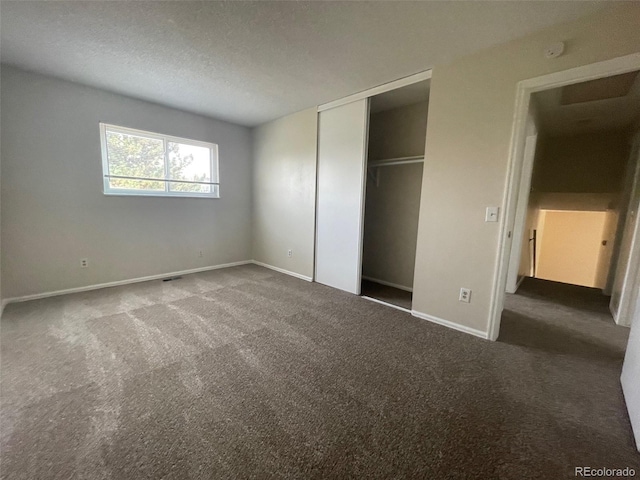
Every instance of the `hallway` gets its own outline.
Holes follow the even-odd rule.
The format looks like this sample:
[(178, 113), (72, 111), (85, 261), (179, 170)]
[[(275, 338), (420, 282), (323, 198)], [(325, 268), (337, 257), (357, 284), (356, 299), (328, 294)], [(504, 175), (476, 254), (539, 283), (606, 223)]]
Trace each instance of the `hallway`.
[(506, 298), (499, 341), (541, 350), (546, 352), (580, 357), (598, 362), (611, 361), (611, 367), (616, 368), (619, 375), (626, 347), (629, 332), (628, 328), (616, 325), (609, 311), (609, 298), (596, 289), (526, 277), (516, 294), (508, 294)]
[[(537, 410), (541, 420), (552, 418), (565, 441), (573, 437), (575, 445), (591, 444), (593, 458), (603, 454), (603, 445), (608, 453), (600, 458), (610, 458), (613, 467), (617, 459), (624, 464), (634, 457), (635, 444), (620, 384), (620, 376), (628, 337), (630, 329), (615, 325), (608, 308), (609, 297), (604, 296), (600, 290), (530, 278), (526, 278), (516, 293), (507, 295), (498, 342), (522, 349), (528, 353), (527, 357), (513, 358), (516, 362), (504, 366), (503, 374), (510, 377), (519, 372), (528, 394), (520, 407), (530, 415)], [(567, 457), (563, 460), (569, 465), (576, 465), (577, 459)], [(558, 448), (566, 451), (567, 445)]]

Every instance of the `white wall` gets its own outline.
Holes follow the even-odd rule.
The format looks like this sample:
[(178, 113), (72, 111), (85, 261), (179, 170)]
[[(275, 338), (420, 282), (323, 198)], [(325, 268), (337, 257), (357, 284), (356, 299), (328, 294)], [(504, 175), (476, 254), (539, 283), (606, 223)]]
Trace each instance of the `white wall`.
[[(431, 82), (426, 157), (423, 179), (413, 303), (414, 310), (449, 321), (481, 334), (488, 331), (492, 293), (498, 265), (499, 223), (485, 223), (485, 207), (502, 205), (504, 200), (517, 87), (519, 81), (640, 51), (640, 31), (637, 27), (637, 20), (640, 16), (640, 4), (620, 4), (574, 22), (553, 27), (524, 38), (434, 68)], [(555, 41), (568, 41), (568, 48), (564, 55), (555, 59), (544, 58), (544, 48)], [(461, 286), (472, 289), (471, 303), (460, 303), (458, 297)]]
[[(311, 108), (257, 127), (253, 132), (253, 259), (266, 264), (308, 277), (313, 277), (314, 258), (317, 128), (317, 109)], [(288, 249), (292, 249), (292, 257), (287, 256)]]
[[(2, 280), (4, 298), (16, 297), (251, 259), (251, 144), (250, 129), (59, 80), (3, 66), (1, 99), (2, 211)], [(219, 143), (221, 199), (103, 196), (99, 122), (103, 122), (211, 142)], [(84, 257), (89, 258), (89, 268), (81, 269), (79, 260)]]
[[(4, 309), (4, 306), (2, 290), (2, 259), (0, 254), (0, 317), (1, 317)], [(1, 164), (0, 167), (0, 252), (2, 252), (1, 240), (2, 236), (1, 231), (2, 221), (1, 217), (2, 207), (1, 197), (2, 199), (1, 190), (2, 181), (1, 176)], [(1, 143), (1, 137), (0, 140), (0, 165), (2, 156), (1, 154), (2, 150)], [(0, 133), (3, 128), (0, 127)], [(0, 124), (1, 126), (1, 118), (0, 120)]]
[(638, 290), (640, 283), (636, 279), (635, 292), (635, 306), (632, 324), (625, 356), (621, 378), (622, 386), (631, 423), (634, 433), (638, 450), (640, 451), (640, 380), (640, 339), (640, 301), (638, 301)]

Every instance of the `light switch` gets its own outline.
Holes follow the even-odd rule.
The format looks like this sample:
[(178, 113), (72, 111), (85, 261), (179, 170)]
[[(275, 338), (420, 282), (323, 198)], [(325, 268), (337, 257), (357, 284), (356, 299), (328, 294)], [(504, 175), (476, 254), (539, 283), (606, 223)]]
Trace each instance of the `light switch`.
[(499, 207), (487, 207), (486, 211), (485, 222), (498, 222)]

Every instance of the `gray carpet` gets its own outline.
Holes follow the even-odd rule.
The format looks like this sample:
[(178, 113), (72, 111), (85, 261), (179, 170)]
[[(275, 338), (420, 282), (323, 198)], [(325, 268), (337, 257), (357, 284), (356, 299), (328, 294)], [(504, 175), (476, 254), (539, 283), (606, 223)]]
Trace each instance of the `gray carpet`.
[(438, 326), (355, 296), (253, 266), (246, 266), (187, 276), (177, 282), (152, 282), (7, 306), (1, 325), (1, 474), (5, 479), (374, 478), (495, 479), (573, 479), (573, 466), (638, 466), (640, 457), (634, 447), (618, 378), (627, 331), (604, 321), (598, 301), (580, 312), (571, 297), (549, 301), (535, 288), (523, 287), (521, 294), (509, 298), (501, 342), (492, 343)]
[(412, 293), (397, 288), (384, 285), (368, 280), (362, 280), (361, 289), (361, 293), (362, 295), (386, 302), (406, 309), (411, 310), (412, 306)]

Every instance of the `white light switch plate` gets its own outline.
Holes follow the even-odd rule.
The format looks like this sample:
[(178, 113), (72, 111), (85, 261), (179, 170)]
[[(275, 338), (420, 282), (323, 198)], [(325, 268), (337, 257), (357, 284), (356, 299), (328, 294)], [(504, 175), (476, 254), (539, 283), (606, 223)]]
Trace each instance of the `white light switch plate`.
[(486, 211), (485, 222), (497, 222), (498, 220), (499, 211), (499, 207), (487, 207)]

